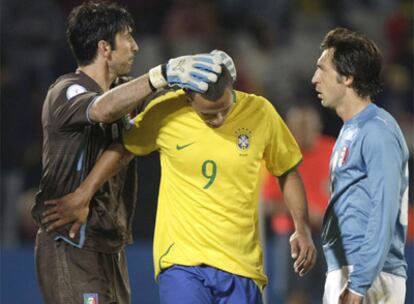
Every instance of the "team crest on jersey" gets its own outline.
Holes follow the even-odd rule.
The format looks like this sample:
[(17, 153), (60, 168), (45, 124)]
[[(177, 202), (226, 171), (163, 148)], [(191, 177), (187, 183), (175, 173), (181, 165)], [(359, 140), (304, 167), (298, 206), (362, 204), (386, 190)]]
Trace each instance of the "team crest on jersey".
[(333, 167), (332, 166), (333, 171), (336, 167), (341, 167), (345, 165), (347, 162), (351, 145), (353, 141), (357, 135), (359, 131), (360, 130), (356, 127), (351, 127), (347, 129), (345, 129), (343, 134), (340, 135), (340, 140), (339, 142), (340, 148), (335, 151), (333, 158), (333, 163), (332, 161)]
[(345, 165), (347, 161), (349, 153), (350, 142), (348, 140), (345, 144), (333, 153), (332, 164), (332, 171), (334, 171), (337, 167), (339, 168)]
[(341, 167), (346, 163), (348, 156), (349, 152), (349, 148), (346, 144), (346, 146), (343, 146), (341, 150), (339, 155), (339, 159), (338, 166)]
[(78, 95), (87, 91), (86, 88), (78, 84), (73, 84), (67, 88), (66, 93), (67, 100), (69, 100)]
[(241, 128), (237, 130), (236, 129), (235, 134), (237, 146), (240, 151), (246, 152), (249, 148), (251, 144), (251, 132), (249, 129), (243, 128)]
[(83, 296), (84, 299), (83, 304), (99, 304), (99, 300), (98, 295), (97, 293), (84, 293)]

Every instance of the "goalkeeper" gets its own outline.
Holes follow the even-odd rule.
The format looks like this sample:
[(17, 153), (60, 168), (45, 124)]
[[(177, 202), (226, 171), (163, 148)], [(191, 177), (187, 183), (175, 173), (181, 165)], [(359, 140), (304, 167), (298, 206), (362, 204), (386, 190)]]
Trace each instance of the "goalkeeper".
[[(138, 47), (133, 37), (134, 23), (128, 11), (115, 3), (84, 3), (73, 9), (68, 19), (67, 38), (78, 64), (76, 72), (60, 76), (49, 90), (43, 105), (42, 120), (44, 141), (43, 146), (42, 175), (40, 185), (32, 211), (33, 218), (40, 224), (41, 214), (48, 210), (45, 201), (67, 194), (76, 189), (92, 168), (100, 155), (112, 142), (117, 141), (121, 123), (117, 121), (139, 106), (145, 98), (156, 89), (174, 85), (198, 92), (206, 92), (209, 83), (217, 80), (217, 75), (221, 70), (221, 59), (213, 54), (182, 57), (170, 60), (167, 64), (151, 69), (149, 73), (112, 89), (111, 85), (116, 79), (129, 73)], [(45, 303), (61, 304), (82, 303), (130, 303), (130, 286), (124, 254), (125, 245), (131, 243), (131, 223), (135, 208), (137, 188), (136, 163), (131, 162), (120, 170), (94, 197), (94, 202), (90, 208), (89, 217), (86, 225), (79, 225), (80, 233), (75, 237), (70, 237), (70, 226), (65, 226), (52, 233), (47, 233), (42, 225), (39, 229), (36, 240), (35, 257), (38, 281)]]

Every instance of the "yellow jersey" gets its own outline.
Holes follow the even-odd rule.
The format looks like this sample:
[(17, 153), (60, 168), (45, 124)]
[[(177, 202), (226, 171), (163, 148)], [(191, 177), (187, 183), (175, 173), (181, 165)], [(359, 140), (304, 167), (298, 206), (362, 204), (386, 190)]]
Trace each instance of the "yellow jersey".
[(154, 264), (156, 278), (162, 270), (174, 265), (194, 266), (205, 264), (230, 273), (253, 279), (262, 290), (266, 284), (267, 279), (264, 273), (262, 251), (259, 235), (258, 218), (258, 196), (261, 164), (264, 159), (267, 169), (276, 176), (283, 175), (301, 162), (302, 155), (296, 142), (285, 124), (269, 101), (262, 97), (234, 90), (235, 103), (222, 126), (215, 128), (208, 127), (191, 106), (182, 90), (177, 90), (156, 98), (134, 120), (133, 126), (123, 134), (125, 148), (136, 155), (144, 155), (156, 150), (160, 152), (161, 176), (154, 240)]

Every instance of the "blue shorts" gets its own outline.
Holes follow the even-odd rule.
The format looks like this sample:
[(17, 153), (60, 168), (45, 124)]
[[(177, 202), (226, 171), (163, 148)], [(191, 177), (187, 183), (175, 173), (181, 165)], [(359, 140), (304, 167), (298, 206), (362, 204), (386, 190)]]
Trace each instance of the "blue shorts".
[(238, 304), (242, 303), (249, 304), (262, 304), (262, 296), (258, 287), (252, 279), (247, 278), (222, 271), (218, 269), (204, 265), (191, 267), (176, 265), (163, 271), (159, 276), (159, 282), (160, 304), (167, 304)]

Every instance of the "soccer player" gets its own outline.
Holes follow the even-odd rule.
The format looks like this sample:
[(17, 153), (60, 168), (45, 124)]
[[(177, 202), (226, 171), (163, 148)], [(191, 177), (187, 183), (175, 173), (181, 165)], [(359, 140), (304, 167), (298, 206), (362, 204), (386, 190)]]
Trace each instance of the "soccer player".
[[(114, 3), (101, 2), (97, 3), (85, 3), (73, 9), (68, 19), (67, 38), (78, 64), (76, 72), (61, 76), (50, 88), (43, 105), (42, 121), (44, 138), (43, 147), (43, 167), (40, 188), (31, 214), (40, 225), (42, 213), (49, 211), (45, 201), (70, 193), (78, 186), (92, 168), (97, 158), (119, 134), (118, 124), (109, 125), (135, 108), (155, 89), (174, 84), (181, 87), (203, 92), (207, 89), (209, 81), (215, 81), (222, 68), (212, 53), (201, 56), (188, 56), (172, 59), (165, 65), (160, 65), (139, 78), (109, 90), (116, 78), (129, 72), (138, 47), (132, 35), (134, 22), (127, 10)], [(87, 209), (77, 209), (76, 220), (70, 219), (52, 224), (71, 224), (49, 234), (42, 226), (38, 231), (35, 252), (37, 275), (45, 303), (64, 304), (77, 303), (130, 303), (129, 279), (123, 250), (125, 245), (131, 242), (131, 226), (136, 200), (136, 167), (134, 161), (128, 166), (123, 166), (119, 173), (97, 192)], [(74, 232), (80, 228), (81, 232), (75, 237)]]
[(314, 85), (323, 106), (334, 109), (344, 123), (332, 153), (330, 166), (331, 182), (331, 195), (324, 219), (322, 237), (324, 252), (328, 267), (323, 303), (384, 303), (403, 304), (405, 296), (406, 266), (404, 250), (408, 217), (408, 149), (398, 124), (390, 114), (373, 103), (373, 98), (380, 89), (381, 52), (374, 43), (363, 35), (343, 28), (338, 28), (328, 32), (321, 45), (323, 52), (317, 62), (317, 68), (312, 79)]
[[(143, 155), (159, 150), (162, 170), (154, 241), (154, 255), (155, 275), (159, 282), (161, 303), (262, 303), (261, 292), (268, 281), (263, 271), (262, 255), (258, 227), (258, 195), (260, 170), (263, 159), (271, 172), (279, 178), (286, 203), (290, 209), (295, 225), (295, 231), (291, 238), (291, 252), (296, 261), (294, 265), (296, 271), (303, 276), (315, 263), (316, 253), (310, 234), (305, 194), (302, 182), (296, 168), (303, 158), (292, 135), (269, 101), (262, 97), (233, 90), (233, 81), (226, 67), (216, 83), (209, 85), (208, 91), (203, 94), (181, 90), (169, 92), (151, 101), (145, 110), (134, 119), (134, 124), (122, 137), (126, 149), (136, 155)], [(105, 152), (78, 191), (59, 200), (59, 204), (70, 206), (70, 201), (74, 199), (86, 201), (105, 179), (117, 171), (117, 166), (129, 153), (119, 147)]]

